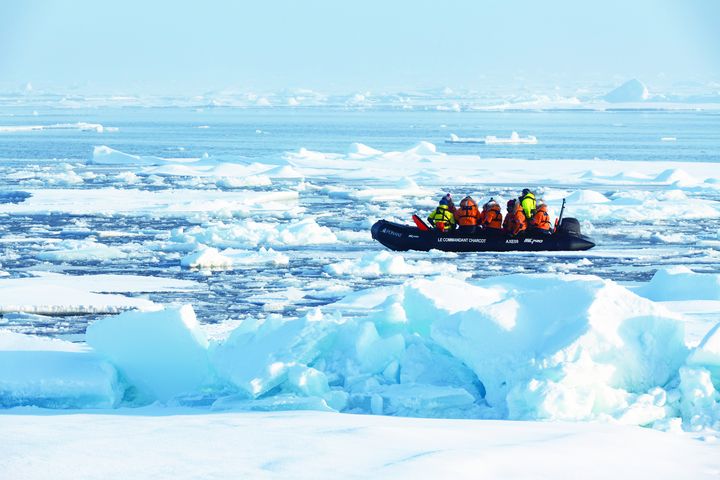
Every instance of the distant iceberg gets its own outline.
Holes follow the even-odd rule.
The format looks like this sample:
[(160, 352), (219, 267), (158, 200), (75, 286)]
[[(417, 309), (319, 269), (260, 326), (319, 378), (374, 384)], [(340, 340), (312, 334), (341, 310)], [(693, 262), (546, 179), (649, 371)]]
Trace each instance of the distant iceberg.
[(650, 97), (649, 89), (640, 81), (636, 79), (633, 79), (628, 81), (606, 94), (603, 98), (607, 101), (612, 103), (641, 102), (648, 100)]
[(531, 135), (526, 137), (521, 137), (517, 132), (513, 131), (510, 137), (507, 138), (490, 135), (483, 137), (478, 137), (474, 138), (470, 137), (460, 137), (455, 134), (451, 134), (449, 139), (445, 140), (446, 143), (466, 143), (489, 144), (537, 144), (538, 142), (536, 137)]

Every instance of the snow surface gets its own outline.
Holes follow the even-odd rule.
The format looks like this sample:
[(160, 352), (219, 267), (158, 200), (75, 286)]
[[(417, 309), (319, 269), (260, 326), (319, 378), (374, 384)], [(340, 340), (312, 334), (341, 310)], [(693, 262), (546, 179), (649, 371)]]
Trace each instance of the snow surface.
[[(0, 416), (0, 451), (0, 467), (8, 478), (46, 478), (49, 470), (56, 479), (97, 478), (161, 478), (169, 476), (178, 479), (207, 478), (476, 478), (535, 478), (638, 479), (717, 478), (720, 468), (716, 445), (651, 430), (599, 424), (540, 422), (464, 421), (398, 418), (313, 412), (237, 412), (199, 415), (187, 410), (147, 409), (119, 414), (42, 415), (29, 410)], [(57, 442), (58, 432), (62, 432), (63, 442)], [(88, 452), (92, 452), (93, 461), (88, 461)]]

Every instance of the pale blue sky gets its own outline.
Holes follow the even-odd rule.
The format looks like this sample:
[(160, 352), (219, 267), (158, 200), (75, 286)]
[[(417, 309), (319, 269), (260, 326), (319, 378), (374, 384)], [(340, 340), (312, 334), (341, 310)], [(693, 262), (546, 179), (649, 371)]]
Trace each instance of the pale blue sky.
[(647, 82), (720, 79), (720, 0), (490, 1), (328, 1), (214, 1), (180, 2), (143, 0), (97, 1), (3, 0), (0, 4), (0, 85), (16, 87), (30, 81), (37, 87), (77, 86), (80, 90), (189, 93), (229, 87), (267, 89), (307, 87), (328, 91), (399, 89), (445, 85), (457, 88), (481, 88), (486, 82), (501, 83), (521, 75), (539, 83), (580, 84), (584, 81), (638, 77)]

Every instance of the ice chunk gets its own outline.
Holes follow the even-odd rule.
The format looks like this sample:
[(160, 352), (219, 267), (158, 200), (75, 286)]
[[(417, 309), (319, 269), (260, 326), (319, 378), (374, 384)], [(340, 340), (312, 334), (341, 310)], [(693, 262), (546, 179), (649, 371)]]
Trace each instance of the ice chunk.
[(229, 224), (219, 223), (204, 227), (192, 227), (188, 229), (180, 229), (173, 231), (172, 240), (183, 243), (201, 244), (223, 248), (242, 248), (258, 246), (281, 246), (337, 243), (338, 239), (328, 227), (320, 226), (311, 216), (302, 220), (283, 223), (259, 222), (252, 220), (247, 220), (240, 224)]
[(517, 132), (513, 131), (509, 138), (498, 137), (491, 135), (485, 136), (485, 143), (490, 144), (537, 144), (538, 142), (536, 137), (534, 136), (521, 137)]
[[(510, 418), (553, 418), (557, 412), (567, 411), (574, 418), (590, 418), (597, 411), (612, 411), (625, 405), (627, 392), (644, 392), (651, 387), (664, 384), (684, 361), (687, 351), (684, 345), (682, 324), (665, 310), (613, 283), (592, 277), (556, 276), (510, 276), (481, 282), (488, 294), (472, 295), (465, 305), (458, 306), (451, 300), (469, 297), (443, 279), (415, 281), (405, 288), (404, 305), (410, 326), (422, 332), (472, 369), (485, 387), (490, 405), (500, 408), (507, 405)], [(550, 299), (561, 299), (552, 309), (546, 308)], [(558, 408), (554, 399), (570, 403)], [(562, 392), (573, 392), (574, 399)]]
[(720, 300), (720, 274), (708, 273), (696, 273), (684, 266), (659, 268), (648, 283), (635, 290), (638, 294), (655, 301), (694, 300)]
[(126, 381), (138, 391), (138, 401), (157, 400), (166, 401), (186, 393), (196, 391), (209, 380), (211, 371), (207, 356), (207, 342), (200, 328), (191, 305), (179, 307), (170, 307), (154, 312), (126, 312), (117, 316), (104, 318), (89, 325), (86, 336), (88, 344), (97, 352), (114, 364)]
[(168, 163), (194, 162), (200, 160), (197, 158), (175, 158), (169, 159), (152, 156), (143, 156), (128, 154), (103, 145), (94, 147), (92, 161), (93, 164), (114, 165), (160, 165)]
[(680, 186), (694, 185), (700, 183), (697, 179), (682, 169), (677, 168), (673, 169), (666, 169), (655, 177), (655, 182), (666, 184), (674, 184)]
[(713, 384), (709, 370), (702, 368), (681, 367), (680, 372), (681, 412), (687, 428), (692, 431), (700, 431), (709, 428), (720, 431), (720, 394)]
[(181, 265), (188, 268), (211, 269), (226, 269), (233, 268), (237, 266), (266, 264), (285, 265), (289, 264), (289, 257), (285, 254), (261, 247), (258, 251), (254, 251), (231, 249), (227, 249), (220, 252), (216, 249), (211, 247), (202, 246), (197, 250), (181, 259)]
[(349, 147), (347, 152), (349, 157), (354, 158), (361, 158), (374, 156), (381, 155), (383, 152), (370, 147), (361, 143), (352, 143)]
[(299, 319), (285, 319), (273, 316), (265, 320), (248, 319), (230, 335), (225, 341), (211, 346), (210, 355), (217, 372), (227, 378), (249, 396), (255, 398), (288, 380), (288, 369), (298, 364), (306, 365), (320, 354), (319, 346), (326, 334), (327, 324), (310, 315)]
[(106, 245), (90, 239), (83, 240), (65, 240), (53, 244), (52, 247), (38, 253), (37, 257), (42, 260), (60, 262), (87, 261), (103, 261), (121, 258), (125, 258), (129, 255), (122, 248)]
[(610, 201), (606, 196), (598, 192), (591, 190), (577, 190), (571, 194), (566, 197), (566, 201), (571, 204), (575, 203), (584, 204), (590, 204), (609, 203)]
[(361, 367), (364, 372), (377, 373), (382, 371), (394, 360), (399, 359), (405, 348), (404, 338), (398, 334), (390, 336), (386, 338), (381, 338), (378, 333), (375, 326), (372, 322), (364, 322), (358, 330), (355, 343), (355, 347), (357, 359)]
[(465, 418), (477, 410), (474, 397), (463, 388), (444, 386), (413, 384), (394, 384), (376, 388), (370, 401), (375, 403), (372, 409), (374, 414), (393, 415), (415, 417)]
[(208, 269), (213, 268), (231, 268), (234, 260), (219, 253), (217, 249), (210, 247), (202, 248), (186, 256), (181, 259), (181, 264), (183, 267)]
[(704, 367), (711, 373), (715, 384), (720, 386), (720, 322), (709, 331), (697, 347), (690, 354), (687, 361), (687, 365), (695, 367)]
[(457, 272), (457, 266), (447, 263), (435, 263), (424, 260), (407, 262), (402, 255), (385, 251), (375, 253), (369, 253), (356, 260), (345, 260), (327, 265), (323, 268), (327, 273), (336, 276), (350, 275), (364, 277), (377, 277), (383, 275), (402, 275), (444, 273), (452, 273)]
[(429, 155), (431, 156), (438, 155), (437, 149), (435, 145), (429, 142), (425, 141), (421, 141), (414, 147), (406, 151), (406, 153), (413, 154), (420, 156), (424, 156)]
[(97, 355), (69, 342), (19, 334), (0, 330), (0, 407), (7, 408), (18, 406), (37, 406), (47, 408), (110, 408), (116, 405), (122, 397), (123, 391), (119, 384), (116, 371), (108, 362), (104, 361)]

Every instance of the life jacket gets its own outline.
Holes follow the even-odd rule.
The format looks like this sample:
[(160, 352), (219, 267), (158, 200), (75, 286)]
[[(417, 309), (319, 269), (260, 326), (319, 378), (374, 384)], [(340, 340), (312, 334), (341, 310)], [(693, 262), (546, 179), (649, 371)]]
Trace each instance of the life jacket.
[(512, 235), (516, 235), (520, 232), (525, 230), (527, 226), (526, 218), (521, 208), (517, 208), (514, 212), (508, 214), (506, 218), (506, 222), (504, 225), (504, 230), (508, 233)]
[(528, 193), (519, 198), (520, 205), (525, 215), (528, 219), (532, 218), (536, 212), (536, 201), (535, 196), (532, 192), (528, 192)]
[(447, 205), (440, 205), (428, 216), (428, 220), (434, 227), (442, 232), (454, 229), (455, 219), (453, 215), (449, 210)]
[(455, 218), (459, 226), (476, 226), (478, 222), (479, 213), (477, 205), (474, 200), (468, 197), (461, 201), (460, 206), (455, 212)]
[(538, 209), (531, 221), (532, 224), (535, 228), (543, 230), (551, 230), (551, 224), (549, 215), (547, 212), (547, 208), (545, 205), (541, 205)]
[(501, 229), (503, 224), (501, 210), (499, 205), (496, 204), (491, 206), (483, 212), (482, 219), (482, 225), (484, 228), (495, 229)]

